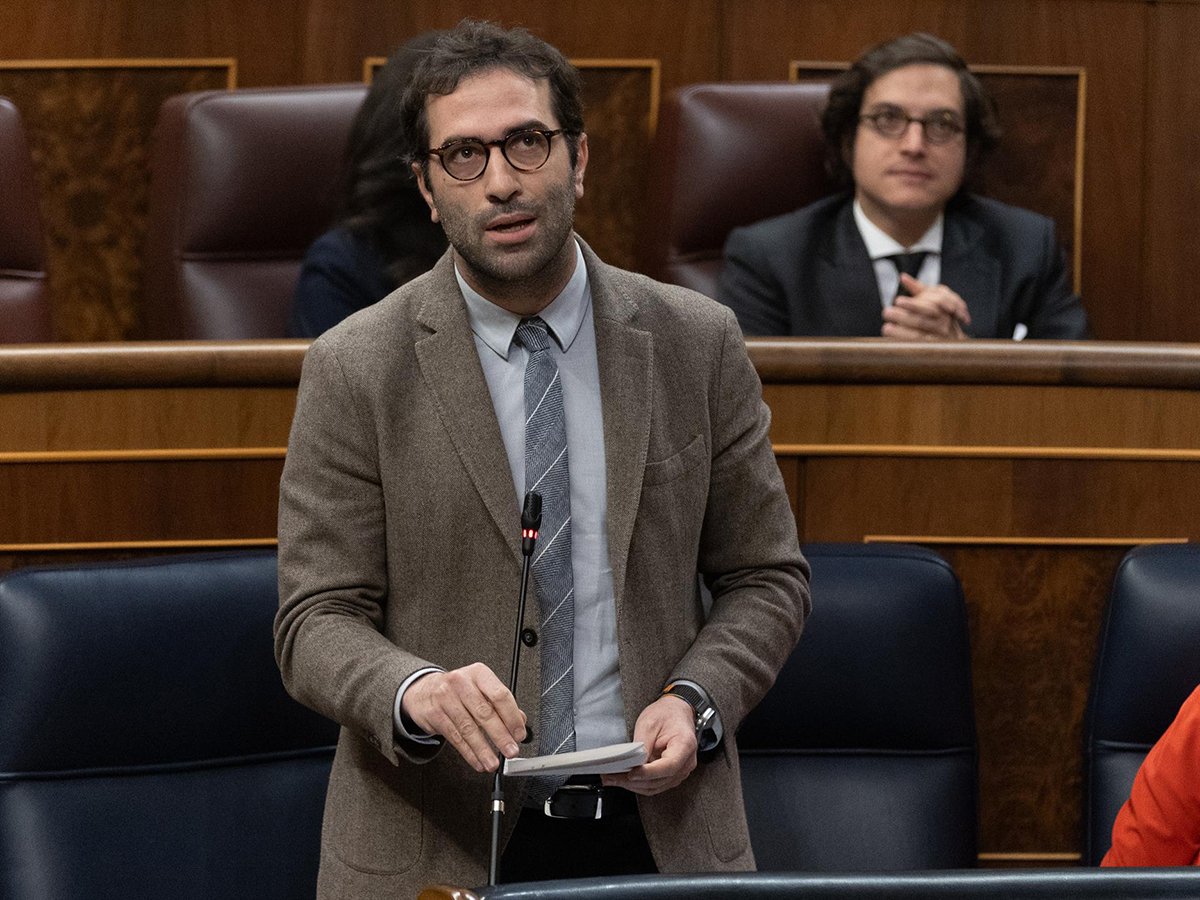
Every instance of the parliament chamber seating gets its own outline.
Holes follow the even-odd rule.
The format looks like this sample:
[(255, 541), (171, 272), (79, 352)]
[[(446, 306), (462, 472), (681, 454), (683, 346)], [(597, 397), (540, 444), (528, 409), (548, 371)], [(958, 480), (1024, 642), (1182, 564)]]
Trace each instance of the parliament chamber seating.
[(46, 255), (31, 158), (20, 113), (10, 100), (0, 97), (0, 343), (29, 343), (50, 341), (52, 335), (50, 307), (45, 274)]
[(1121, 562), (1114, 579), (1102, 629), (1088, 710), (1085, 756), (1086, 776), (1085, 842), (1084, 863), (1097, 865), (1110, 847), (1112, 827), (1119, 809), (1128, 797), (1137, 771), (1147, 753), (1175, 718), (1178, 709), (1200, 682), (1200, 544), (1146, 546), (1130, 551)]
[(750, 83), (699, 83), (673, 91), (664, 99), (660, 112), (649, 175), (641, 268), (650, 276), (714, 296), (725, 242), (730, 230), (802, 207), (836, 190), (825, 168), (825, 147), (819, 120), (829, 91), (826, 84)]
[(970, 655), (964, 599), (955, 573), (939, 555), (919, 547), (881, 544), (808, 544), (803, 549), (812, 567), (813, 611), (798, 645), (767, 696), (746, 719), (737, 735), (751, 839), (760, 871), (871, 871), (964, 868), (976, 865), (978, 775)]
[(155, 131), (152, 157), (146, 279), (146, 337), (154, 339), (236, 339), (285, 337), (292, 296), (304, 254), (310, 243), (331, 225), (340, 202), (343, 156), (351, 124), (367, 90), (365, 84), (201, 92), (172, 97), (162, 105)]
[(0, 884), (0, 900), (232, 900), (277, 900), (314, 896), (322, 810), (337, 728), (286, 695), (272, 655), (272, 623), (277, 604), (275, 552), (250, 551), (222, 555), (161, 558), (138, 562), (21, 569), (0, 578)]

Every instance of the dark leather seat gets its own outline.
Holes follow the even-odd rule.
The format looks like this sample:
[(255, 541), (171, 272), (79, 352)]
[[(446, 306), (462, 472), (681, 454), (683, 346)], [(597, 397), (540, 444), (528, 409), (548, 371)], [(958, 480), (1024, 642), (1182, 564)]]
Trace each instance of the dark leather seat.
[(343, 156), (352, 120), (366, 93), (366, 85), (329, 85), (312, 87), (200, 92), (169, 98), (160, 111), (153, 145), (146, 280), (146, 337), (164, 339), (226, 339), (286, 337), (289, 310), (302, 259), (310, 243), (331, 225), (340, 199)]
[(1127, 798), (1143, 758), (1174, 719), (1183, 702), (1200, 682), (1200, 544), (1146, 546), (1130, 551), (1117, 568), (1101, 633), (1087, 716), (1085, 757), (1086, 775), (1085, 844), (1084, 863), (1097, 865), (1111, 846), (1111, 834), (1116, 815)]
[[(728, 900), (735, 897), (750, 900), (985, 900), (1176, 900), (1193, 900), (1200, 895), (1200, 870), (1116, 870), (1061, 869), (1017, 871), (947, 871), (943, 872), (836, 875), (789, 873), (756, 873), (673, 876), (645, 876), (499, 885), (479, 894), (489, 900)], [(449, 900), (450, 892), (424, 892), (419, 900)]]
[(30, 154), (20, 113), (9, 99), (0, 97), (0, 238), (0, 343), (27, 343), (50, 341), (52, 336), (50, 305), (46, 282), (45, 246)]
[(277, 603), (275, 552), (249, 552), (229, 555), (167, 558), (143, 562), (18, 570), (0, 579), (0, 882), (1, 900), (212, 900), (312, 897), (315, 893), (320, 825), (337, 727), (293, 701), (284, 691), (272, 652), (272, 622)]
[(760, 871), (868, 871), (965, 868), (976, 864), (978, 774), (968, 631), (963, 595), (954, 572), (942, 558), (923, 548), (899, 545), (811, 544), (803, 549), (812, 566), (813, 613), (797, 646), (773, 688), (742, 725), (737, 738), (742, 764), (742, 778), (753, 846)]
[(672, 91), (662, 103), (648, 180), (648, 198), (642, 269), (653, 277), (714, 296), (726, 238), (732, 229), (797, 209), (834, 191), (825, 168), (825, 149), (819, 120), (828, 96), (828, 85), (773, 83), (700, 83)]

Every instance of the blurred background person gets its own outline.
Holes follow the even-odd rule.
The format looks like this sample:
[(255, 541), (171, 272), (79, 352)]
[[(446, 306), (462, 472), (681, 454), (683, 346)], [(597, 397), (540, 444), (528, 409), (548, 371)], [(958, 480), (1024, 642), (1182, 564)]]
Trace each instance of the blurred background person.
[(963, 184), (968, 171), (996, 144), (999, 134), (992, 101), (953, 47), (932, 35), (917, 33), (874, 46), (833, 82), (822, 123), (832, 175), (851, 189), (790, 213), (732, 231), (726, 243), (717, 297), (735, 311), (745, 335), (880, 336), (903, 340), (986, 338), (1087, 338), (1089, 330), (1084, 308), (1072, 291), (1052, 220), (1041, 215), (968, 193)]
[(313, 242), (306, 255), (295, 292), (289, 326), (292, 337), (316, 337), (351, 314), (378, 301), (404, 283), (429, 270), (448, 246), (442, 228), (432, 221), (409, 167), (398, 162), (408, 157), (410, 140), (402, 125), (400, 112), (405, 88), (417, 63), (442, 32), (433, 31), (417, 36), (392, 53), (385, 65), (378, 71), (351, 128), (346, 153), (342, 208), (335, 226)]

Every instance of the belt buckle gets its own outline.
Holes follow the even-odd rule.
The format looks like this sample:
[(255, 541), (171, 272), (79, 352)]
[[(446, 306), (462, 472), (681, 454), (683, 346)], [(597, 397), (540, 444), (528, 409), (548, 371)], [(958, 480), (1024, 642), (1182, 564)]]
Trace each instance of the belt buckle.
[[(563, 819), (587, 819), (598, 820), (602, 819), (603, 799), (600, 788), (590, 785), (577, 785), (565, 784), (544, 802), (544, 814), (550, 818)], [(588, 800), (594, 801), (594, 810), (588, 810)]]

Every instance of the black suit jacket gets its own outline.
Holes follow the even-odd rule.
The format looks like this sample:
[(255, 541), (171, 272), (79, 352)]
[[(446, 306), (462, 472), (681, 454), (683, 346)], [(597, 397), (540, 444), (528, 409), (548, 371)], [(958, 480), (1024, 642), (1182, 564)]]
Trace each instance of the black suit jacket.
[[(732, 231), (724, 248), (725, 261), (718, 283), (718, 298), (734, 310), (745, 335), (880, 336), (883, 321), (878, 284), (870, 258), (854, 220), (851, 194), (836, 194), (794, 212)], [(1072, 292), (1052, 220), (1035, 213), (974, 195), (958, 195), (945, 208), (941, 281), (965, 300), (972, 318), (966, 334), (983, 338), (1010, 338), (1018, 322), (1026, 325), (1028, 338), (1087, 338), (1090, 330), (1081, 301)]]

